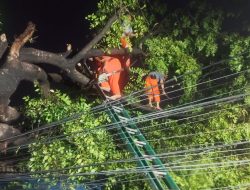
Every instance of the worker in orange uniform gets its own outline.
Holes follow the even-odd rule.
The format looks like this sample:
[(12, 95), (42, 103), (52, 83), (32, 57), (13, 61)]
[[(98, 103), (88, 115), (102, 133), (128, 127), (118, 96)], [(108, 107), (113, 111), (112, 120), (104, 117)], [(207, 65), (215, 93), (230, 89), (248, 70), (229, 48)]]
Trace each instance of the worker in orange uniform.
[(129, 38), (135, 36), (135, 33), (134, 35), (133, 30), (130, 24), (131, 22), (131, 17), (130, 15), (123, 21), (122, 25), (123, 29), (123, 33), (120, 39), (122, 49), (123, 48), (128, 48), (130, 51), (132, 48), (132, 46), (130, 42)]
[[(122, 25), (123, 29), (123, 33), (120, 39), (122, 49), (123, 48), (125, 48), (129, 50), (130, 52), (132, 49), (132, 45), (130, 41), (130, 37), (136, 36), (135, 35), (131, 26), (131, 17), (129, 14), (126, 19), (123, 21)], [(123, 71), (121, 72), (119, 84), (121, 88), (122, 92), (129, 80), (129, 76), (131, 61), (130, 56), (127, 54), (119, 57), (120, 60), (122, 64)]]
[(98, 60), (102, 63), (101, 74), (99, 74), (98, 78), (98, 82), (101, 88), (103, 89), (110, 90), (111, 96), (112, 97), (106, 97), (113, 100), (117, 99), (121, 97), (121, 88), (119, 84), (120, 76), (121, 71), (123, 70), (122, 68), (120, 59), (116, 57), (107, 56), (103, 56)]
[(154, 71), (156, 72), (150, 72), (146, 78), (146, 85), (145, 83), (146, 91), (147, 96), (148, 94), (149, 105), (150, 107), (154, 107), (153, 106), (152, 102), (156, 102), (156, 109), (157, 109), (161, 110), (160, 103), (160, 97), (161, 93), (160, 92), (159, 85), (161, 86), (162, 92), (165, 96), (166, 94), (164, 86), (164, 82), (165, 78), (161, 73)]

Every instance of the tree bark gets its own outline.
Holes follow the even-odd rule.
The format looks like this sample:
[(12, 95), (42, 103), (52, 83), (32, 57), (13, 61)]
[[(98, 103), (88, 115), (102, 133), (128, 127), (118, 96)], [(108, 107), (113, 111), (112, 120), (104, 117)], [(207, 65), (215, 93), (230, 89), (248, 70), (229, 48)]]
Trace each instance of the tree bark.
[[(49, 90), (49, 85), (46, 72), (38, 65), (43, 64), (47, 64), (55, 66), (63, 71), (73, 82), (77, 82), (82, 86), (87, 86), (90, 81), (89, 77), (82, 73), (87, 73), (85, 72), (79, 72), (76, 68), (77, 63), (84, 59), (92, 57), (107, 55), (139, 54), (144, 53), (140, 50), (134, 48), (132, 52), (128, 52), (127, 49), (113, 49), (109, 51), (110, 53), (105, 52), (101, 50), (91, 49), (96, 43), (98, 43), (109, 29), (114, 21), (118, 18), (117, 13), (110, 18), (105, 26), (102, 31), (79, 52), (72, 58), (68, 58), (68, 57), (72, 51), (69, 45), (66, 52), (60, 53), (54, 53), (32, 48), (22, 48), (27, 41), (31, 38), (35, 30), (35, 26), (33, 23), (29, 22), (27, 27), (23, 33), (19, 36), (15, 40), (11, 47), (6, 61), (0, 70), (0, 84), (1, 88), (0, 93), (0, 115), (2, 115), (0, 118), (0, 122), (9, 122), (14, 119), (18, 116), (15, 109), (8, 106), (10, 97), (15, 91), (19, 84), (23, 80), (27, 80), (33, 82), (37, 79), (40, 83), (43, 89), (44, 94), (48, 96)], [(3, 56), (7, 49), (7, 40), (5, 35), (3, 34), (0, 39), (0, 58)], [(12, 116), (9, 117), (6, 110), (11, 110), (14, 114), (8, 114)], [(5, 112), (8, 115), (4, 115)]]

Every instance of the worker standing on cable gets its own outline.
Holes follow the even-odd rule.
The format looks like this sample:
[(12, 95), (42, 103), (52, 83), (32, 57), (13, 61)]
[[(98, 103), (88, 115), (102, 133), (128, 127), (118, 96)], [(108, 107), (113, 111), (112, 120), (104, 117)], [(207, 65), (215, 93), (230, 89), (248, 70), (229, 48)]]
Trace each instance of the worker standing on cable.
[(158, 72), (154, 71), (155, 72), (150, 72), (146, 78), (145, 85), (146, 89), (146, 93), (148, 97), (149, 105), (151, 107), (153, 107), (153, 102), (156, 102), (156, 109), (157, 109), (161, 110), (160, 103), (160, 95), (161, 95), (159, 86), (161, 86), (162, 94), (166, 95), (165, 89), (164, 86), (164, 81), (166, 78), (167, 77)]

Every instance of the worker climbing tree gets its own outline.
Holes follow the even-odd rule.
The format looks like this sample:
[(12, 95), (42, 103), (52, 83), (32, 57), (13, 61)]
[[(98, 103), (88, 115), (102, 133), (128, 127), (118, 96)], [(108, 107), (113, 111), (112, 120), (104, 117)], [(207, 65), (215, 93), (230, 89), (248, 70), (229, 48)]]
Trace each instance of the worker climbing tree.
[(132, 19), (130, 15), (126, 15), (128, 16), (125, 16), (121, 26), (123, 30), (123, 31), (122, 35), (120, 39), (121, 43), (121, 47), (124, 48), (128, 48), (130, 52), (132, 50), (132, 46), (130, 38), (134, 36), (136, 36), (133, 32), (133, 30), (131, 25)]

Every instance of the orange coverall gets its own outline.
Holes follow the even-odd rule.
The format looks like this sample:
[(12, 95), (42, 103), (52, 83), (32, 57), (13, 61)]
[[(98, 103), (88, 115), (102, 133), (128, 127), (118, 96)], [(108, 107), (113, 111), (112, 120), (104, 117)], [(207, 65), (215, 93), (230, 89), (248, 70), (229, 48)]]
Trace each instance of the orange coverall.
[(108, 75), (109, 73), (112, 74), (108, 77), (108, 81), (101, 84), (102, 87), (109, 87), (111, 91), (112, 95), (121, 95), (121, 89), (119, 85), (120, 76), (121, 70), (122, 68), (121, 63), (119, 59), (115, 57), (105, 56), (102, 57), (102, 58), (105, 63), (103, 68), (103, 72), (107, 73)]
[(147, 90), (146, 91), (146, 92), (148, 96), (148, 97), (151, 101), (160, 102), (160, 92), (158, 84), (158, 79), (154, 79), (149, 76), (147, 76), (146, 81), (146, 82), (145, 86)]

